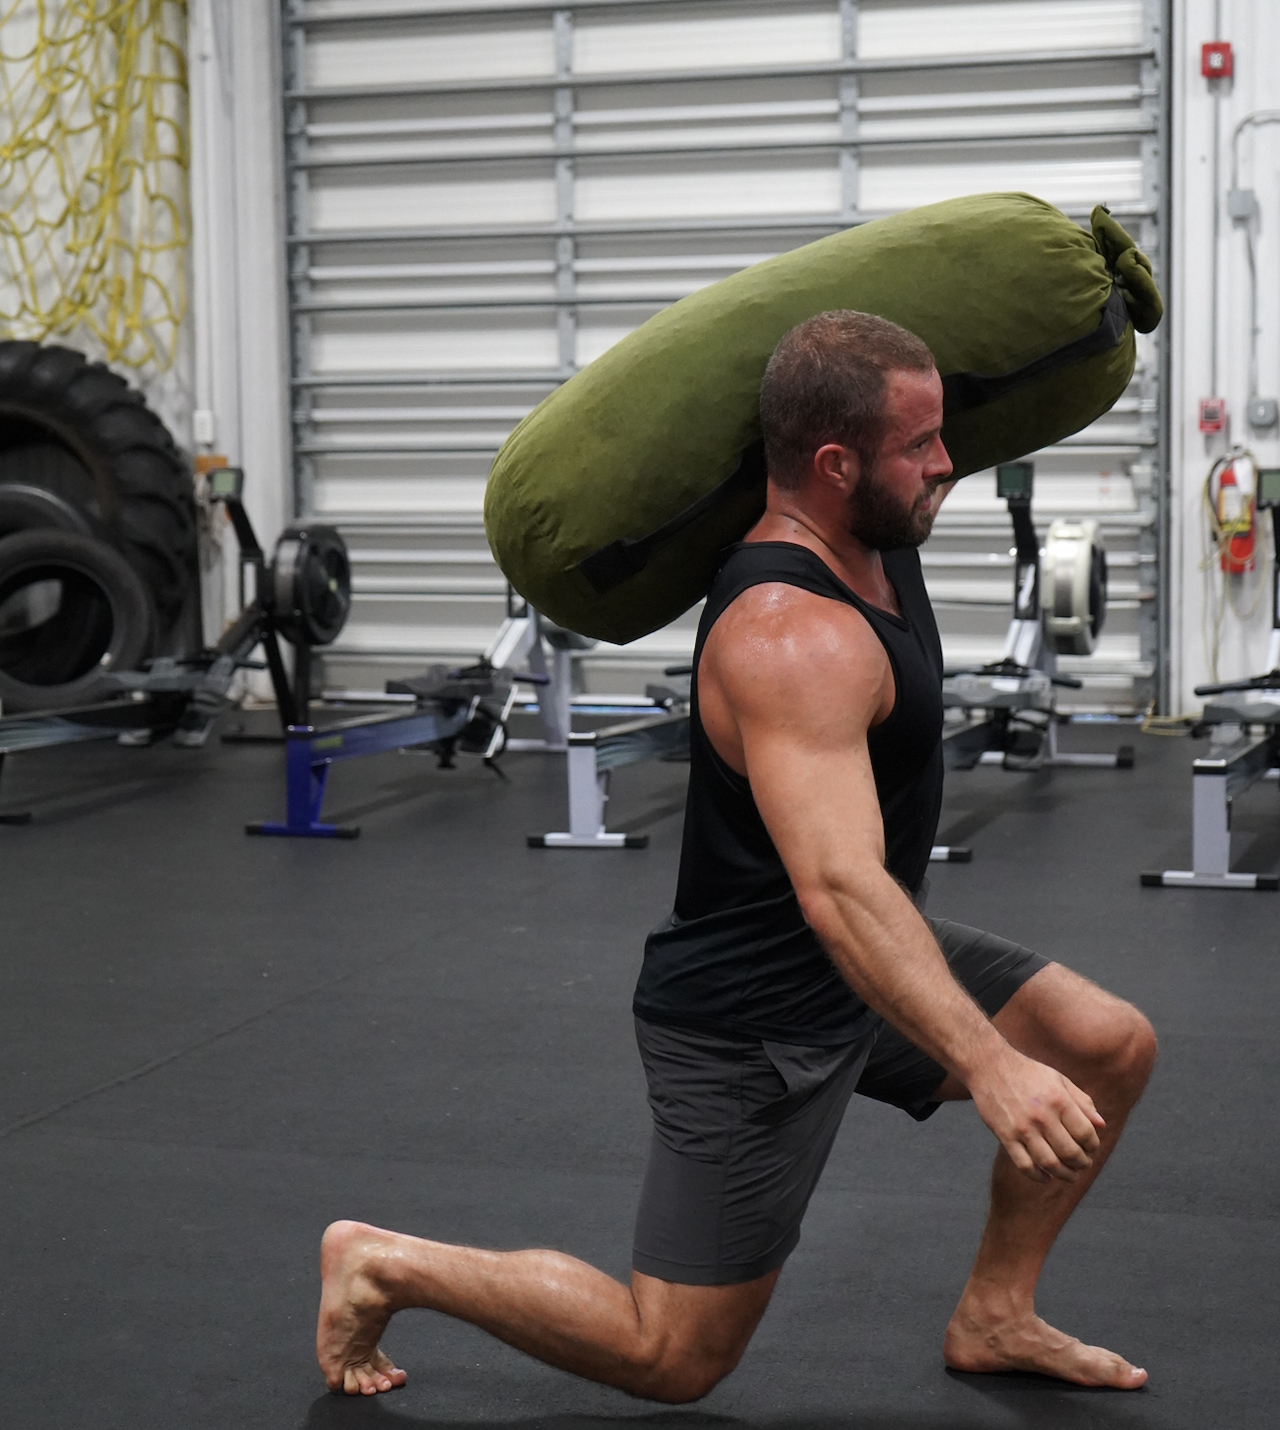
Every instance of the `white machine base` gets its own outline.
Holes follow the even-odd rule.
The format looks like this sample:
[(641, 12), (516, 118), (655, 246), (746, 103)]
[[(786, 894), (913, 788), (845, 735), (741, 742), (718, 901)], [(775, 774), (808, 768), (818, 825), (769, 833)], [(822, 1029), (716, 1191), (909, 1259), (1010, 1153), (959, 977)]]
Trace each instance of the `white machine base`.
[(1211, 873), (1177, 870), (1166, 870), (1159, 873), (1145, 873), (1140, 877), (1144, 887), (1164, 887), (1209, 888), (1235, 890), (1280, 891), (1280, 875), (1275, 874), (1231, 873)]
[(930, 852), (930, 862), (939, 863), (968, 863), (972, 861), (972, 849), (965, 846), (933, 845)]
[(602, 830), (593, 835), (577, 835), (567, 832), (560, 832), (528, 836), (528, 846), (538, 848), (600, 849), (635, 848), (646, 848), (649, 841), (648, 836), (613, 832)]

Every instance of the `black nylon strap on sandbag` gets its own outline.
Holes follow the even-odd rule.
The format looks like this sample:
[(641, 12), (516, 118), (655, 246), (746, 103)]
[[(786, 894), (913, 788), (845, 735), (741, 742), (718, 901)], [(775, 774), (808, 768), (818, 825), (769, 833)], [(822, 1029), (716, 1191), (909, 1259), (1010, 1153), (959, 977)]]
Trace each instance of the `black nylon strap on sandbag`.
[(944, 419), (996, 400), (1049, 372), (1065, 367), (1118, 345), (1130, 320), (1127, 308), (1120, 290), (1113, 286), (1103, 309), (1101, 319), (1097, 327), (1077, 340), (1058, 348), (1007, 374), (987, 376), (972, 372), (952, 373), (942, 379)]
[(606, 545), (579, 562), (577, 568), (600, 594), (606, 593), (643, 569), (654, 554), (664, 548), (684, 530), (721, 504), (762, 483), (766, 474), (762, 445), (757, 443), (745, 450), (733, 472), (712, 490), (650, 534), (639, 538), (622, 538)]
[[(599, 594), (607, 593), (644, 569), (652, 557), (685, 530), (715, 509), (765, 480), (766, 472), (762, 445), (758, 443), (747, 449), (729, 477), (663, 525), (643, 537), (617, 539), (580, 560), (576, 568)], [(1130, 319), (1120, 290), (1113, 285), (1097, 327), (1081, 337), (1009, 373), (992, 377), (972, 372), (953, 373), (942, 379), (944, 419), (989, 403), (1038, 378), (1120, 344)]]

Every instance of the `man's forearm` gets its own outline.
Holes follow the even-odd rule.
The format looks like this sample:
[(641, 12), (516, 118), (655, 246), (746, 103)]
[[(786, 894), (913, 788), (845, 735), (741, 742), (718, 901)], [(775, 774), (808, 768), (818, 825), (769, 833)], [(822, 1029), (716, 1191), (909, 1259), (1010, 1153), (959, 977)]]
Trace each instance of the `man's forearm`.
[(805, 915), (843, 977), (864, 1001), (920, 1048), (967, 1084), (977, 1069), (1008, 1046), (977, 1003), (954, 978), (928, 926), (903, 891), (881, 867), (825, 887), (802, 899)]

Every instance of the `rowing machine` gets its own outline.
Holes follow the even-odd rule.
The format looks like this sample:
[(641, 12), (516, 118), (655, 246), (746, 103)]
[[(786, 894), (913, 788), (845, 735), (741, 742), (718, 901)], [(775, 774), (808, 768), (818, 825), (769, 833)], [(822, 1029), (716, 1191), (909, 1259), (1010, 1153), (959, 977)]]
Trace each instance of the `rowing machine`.
[[(251, 653), (262, 646), (284, 727), (305, 718), (309, 641), (320, 641), (340, 629), (350, 602), (350, 582), (340, 535), (330, 528), (308, 525), (286, 528), (268, 563), (242, 504), (243, 474), (236, 468), (209, 473), (210, 496), (226, 506), (239, 542), (242, 595), (248, 569), (255, 573), (253, 598), (213, 648), (185, 656), (156, 658), (140, 671), (115, 672), (106, 678), (119, 690), (118, 697), (88, 705), (0, 718), (0, 767), (6, 754), (67, 744), (109, 739), (138, 747), (170, 733), (178, 746), (197, 747), (205, 743), (216, 715), (226, 706), (236, 671), (256, 666)], [(291, 687), (278, 642), (278, 634), (297, 643), (296, 678)], [(31, 817), (27, 812), (0, 816), (2, 823), (26, 823)]]
[(944, 705), (961, 717), (944, 733), (944, 755), (948, 769), (969, 769), (980, 763), (997, 763), (1010, 770), (1034, 770), (1046, 766), (1132, 768), (1134, 747), (1124, 744), (1113, 754), (1070, 752), (1058, 750), (1056, 689), (1081, 689), (1082, 681), (1058, 672), (1059, 655), (1091, 655), (1105, 619), (1107, 581), (1106, 556), (1097, 538), (1097, 522), (1059, 519), (1051, 524), (1044, 550), (1040, 548), (1031, 513), (1034, 471), (1032, 462), (1004, 462), (996, 469), (997, 495), (1005, 499), (1013, 525), (1015, 559), (1013, 612), (1001, 659), (979, 668), (947, 671), (943, 691)]

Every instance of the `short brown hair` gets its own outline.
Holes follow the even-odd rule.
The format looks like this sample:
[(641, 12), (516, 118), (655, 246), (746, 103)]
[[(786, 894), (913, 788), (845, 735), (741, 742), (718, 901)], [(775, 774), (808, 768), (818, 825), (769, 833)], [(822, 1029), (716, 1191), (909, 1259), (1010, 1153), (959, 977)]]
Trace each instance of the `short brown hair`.
[(936, 363), (927, 345), (909, 331), (883, 318), (853, 310), (837, 310), (818, 314), (790, 330), (779, 343), (766, 368), (760, 395), (760, 415), (768, 473), (779, 487), (794, 489), (814, 452), (831, 441), (854, 449), (864, 467), (874, 463), (884, 434), (884, 398), (887, 374), (893, 371), (931, 371)]

